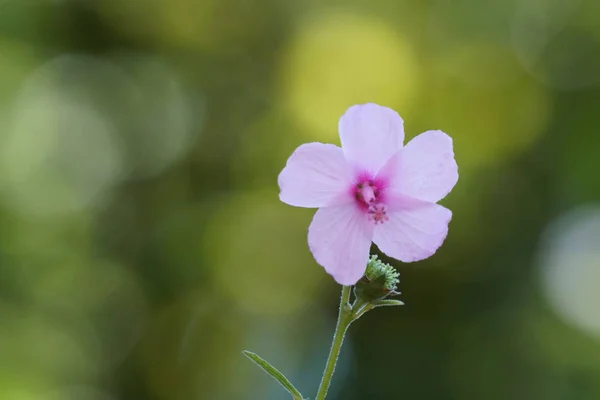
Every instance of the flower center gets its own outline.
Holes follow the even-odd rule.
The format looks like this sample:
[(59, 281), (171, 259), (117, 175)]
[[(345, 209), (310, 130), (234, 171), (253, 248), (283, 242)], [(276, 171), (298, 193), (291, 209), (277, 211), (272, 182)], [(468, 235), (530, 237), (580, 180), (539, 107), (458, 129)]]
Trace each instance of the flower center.
[(373, 221), (376, 224), (382, 224), (390, 219), (387, 213), (387, 208), (384, 204), (378, 203), (377, 204), (373, 204), (369, 206), (368, 212), (369, 216), (369, 220)]
[(387, 207), (381, 200), (381, 185), (370, 179), (368, 179), (356, 184), (355, 191), (355, 198), (359, 206), (368, 213), (368, 219), (376, 224), (381, 224), (389, 220), (387, 213)]

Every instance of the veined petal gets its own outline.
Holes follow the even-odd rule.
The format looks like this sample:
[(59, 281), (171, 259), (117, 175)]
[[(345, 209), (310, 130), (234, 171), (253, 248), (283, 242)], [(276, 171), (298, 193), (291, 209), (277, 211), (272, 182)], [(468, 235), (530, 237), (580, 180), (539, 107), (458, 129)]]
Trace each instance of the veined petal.
[(356, 105), (349, 108), (339, 121), (339, 132), (344, 154), (349, 163), (374, 174), (385, 164), (387, 160), (401, 148), (404, 140), (403, 120), (394, 110), (372, 103)]
[(410, 141), (401, 151), (398, 158), (394, 176), (391, 182), (391, 190), (418, 199), (434, 203), (442, 199), (450, 192), (457, 182), (458, 178), (458, 168), (454, 156), (452, 139), (446, 134), (440, 130), (424, 132)]
[(351, 184), (351, 176), (350, 169), (346, 161), (341, 148), (331, 144), (315, 143), (308, 143), (298, 147), (288, 160), (286, 166), (279, 175), (278, 182), (280, 189), (280, 200), (292, 206), (305, 207), (319, 207), (352, 202), (352, 197), (348, 195), (348, 189)]
[(412, 262), (425, 259), (433, 255), (442, 244), (448, 234), (448, 225), (452, 216), (451, 211), (437, 204), (409, 198), (396, 198), (388, 209), (389, 220), (375, 227), (373, 240), (382, 252), (389, 256), (405, 262)]
[(321, 208), (317, 211), (309, 228), (308, 237), (309, 247), (316, 261), (339, 283), (343, 285), (353, 285), (362, 277), (366, 269), (373, 232), (373, 224), (369, 224), (365, 215), (353, 203), (340, 206)]

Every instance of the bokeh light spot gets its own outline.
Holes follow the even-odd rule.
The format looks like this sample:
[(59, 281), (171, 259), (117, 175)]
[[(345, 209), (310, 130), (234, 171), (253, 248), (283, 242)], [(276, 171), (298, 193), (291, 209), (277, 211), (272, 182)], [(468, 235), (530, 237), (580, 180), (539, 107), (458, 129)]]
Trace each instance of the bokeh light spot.
[(538, 80), (549, 87), (565, 90), (573, 90), (595, 85), (600, 82), (598, 71), (600, 65), (595, 55), (600, 49), (600, 36), (593, 32), (600, 33), (596, 10), (586, 10), (587, 3), (580, 0), (555, 1), (551, 0), (525, 0), (515, 3), (516, 11), (510, 27), (512, 45), (519, 60), (525, 69)]
[(600, 339), (600, 314), (597, 306), (600, 302), (600, 292), (597, 287), (600, 280), (600, 249), (599, 245), (600, 231), (600, 205), (595, 205), (573, 210), (560, 217), (549, 226), (540, 246), (540, 279), (548, 301), (557, 314), (567, 323)]
[(38, 215), (80, 211), (95, 204), (107, 194), (110, 188), (120, 178), (122, 162), (119, 144), (113, 124), (95, 105), (92, 97), (73, 81), (89, 76), (93, 79), (103, 79), (93, 73), (104, 70), (104, 64), (87, 57), (63, 56), (44, 64), (28, 78), (15, 102), (11, 129), (6, 133), (0, 155), (0, 164), (4, 173), (13, 206), (24, 213)]
[(251, 313), (262, 314), (286, 314), (301, 310), (315, 300), (315, 293), (327, 279), (321, 267), (316, 264), (311, 255), (306, 244), (307, 229), (313, 210), (304, 210), (294, 209), (279, 202), (276, 193), (240, 194), (223, 203), (210, 220), (206, 233), (205, 249), (218, 286), (222, 290), (240, 307)]
[[(500, 59), (508, 54), (503, 47), (492, 47), (482, 51), (484, 47), (480, 42), (477, 46), (465, 47), (461, 54), (441, 54), (433, 69), (435, 75), (427, 84), (425, 107), (422, 111), (424, 119), (428, 121), (427, 126), (440, 127), (453, 138), (455, 151), (461, 170), (468, 173), (471, 169), (495, 164), (512, 155), (518, 154), (530, 147), (542, 134), (547, 123), (550, 109), (550, 101), (548, 92), (524, 73), (518, 63), (506, 61), (501, 63), (504, 69), (500, 72), (501, 78), (493, 78), (495, 69), (487, 70), (485, 66), (495, 64), (494, 59)], [(482, 61), (478, 57), (485, 57), (488, 61)]]
[(308, 18), (301, 23), (282, 63), (280, 90), (285, 106), (306, 127), (306, 135), (313, 139), (327, 141), (336, 141), (338, 119), (349, 106), (360, 103), (375, 102), (398, 110), (406, 118), (418, 88), (418, 68), (413, 52), (404, 38), (383, 20), (345, 13), (326, 13), (315, 18)]
[(204, 101), (191, 95), (183, 86), (175, 70), (159, 58), (141, 54), (121, 53), (110, 58), (128, 73), (132, 87), (126, 94), (115, 101), (129, 110), (128, 118), (122, 122), (127, 129), (124, 130), (123, 140), (127, 149), (128, 172), (135, 178), (146, 178), (160, 173), (187, 154), (197, 138), (204, 115)]
[[(95, 343), (95, 337), (89, 334), (89, 330), (84, 329), (75, 321), (59, 317), (42, 309), (37, 309), (7, 305), (1, 305), (0, 309), (3, 313), (3, 318), (0, 324), (0, 350), (3, 356), (0, 362), (0, 388), (4, 389), (2, 381), (20, 375), (22, 380), (29, 381), (29, 387), (35, 387), (35, 383), (43, 382), (49, 384), (56, 383), (70, 379), (88, 379), (94, 377), (98, 370), (95, 360), (99, 353)], [(19, 383), (20, 379), (13, 382)]]

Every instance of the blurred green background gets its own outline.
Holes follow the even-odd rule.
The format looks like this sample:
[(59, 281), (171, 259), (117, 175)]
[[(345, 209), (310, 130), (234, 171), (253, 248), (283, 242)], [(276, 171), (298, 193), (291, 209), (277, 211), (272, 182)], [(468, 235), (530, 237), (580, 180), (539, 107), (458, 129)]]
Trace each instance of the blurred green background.
[(371, 101), (396, 109), (404, 119), (408, 140), (427, 129), (442, 129), (453, 137), (460, 175), (458, 186), (442, 203), (455, 212), (447, 241), (434, 257), (416, 264), (394, 263), (400, 272), (403, 308), (377, 309), (352, 326), (330, 393), (329, 399), (590, 400), (600, 399), (600, 3), (595, 0), (435, 0), (417, 1), (371, 0), (0, 0), (0, 399), (5, 400), (91, 400), (286, 399), (286, 393), (241, 355), (242, 348), (254, 350), (284, 371), (306, 396), (314, 397), (335, 324), (340, 287), (312, 259), (305, 238), (314, 211), (286, 206), (278, 200), (277, 175), (296, 146), (309, 141), (338, 143), (337, 120), (349, 105)]

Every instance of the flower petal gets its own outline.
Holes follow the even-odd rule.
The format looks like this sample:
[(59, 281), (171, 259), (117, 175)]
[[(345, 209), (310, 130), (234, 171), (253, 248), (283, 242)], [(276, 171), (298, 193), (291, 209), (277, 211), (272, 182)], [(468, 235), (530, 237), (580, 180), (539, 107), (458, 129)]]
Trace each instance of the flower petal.
[(448, 225), (452, 216), (451, 211), (439, 205), (409, 198), (400, 198), (395, 200), (395, 204), (390, 207), (388, 212), (389, 220), (375, 227), (373, 240), (382, 252), (389, 256), (405, 262), (414, 262), (430, 257), (442, 244), (448, 233)]
[(339, 132), (343, 150), (348, 162), (373, 174), (377, 172), (382, 165), (402, 147), (404, 138), (403, 121), (397, 113), (391, 109), (371, 103), (356, 105), (349, 108), (339, 121)]
[(280, 200), (292, 206), (305, 207), (317, 207), (347, 203), (352, 201), (352, 197), (348, 195), (348, 189), (351, 184), (351, 173), (341, 148), (331, 144), (309, 143), (298, 147), (288, 160), (286, 166), (279, 175), (278, 182), (280, 189)]
[(373, 232), (373, 224), (369, 224), (365, 215), (352, 203), (341, 206), (321, 208), (317, 211), (309, 228), (308, 237), (309, 247), (316, 261), (339, 283), (343, 285), (353, 285), (362, 277), (366, 269)]
[(392, 182), (392, 191), (401, 193), (411, 197), (434, 203), (442, 199), (450, 192), (457, 182), (458, 178), (458, 168), (454, 156), (452, 139), (446, 134), (440, 130), (424, 132), (410, 141), (401, 152), (395, 176)]

